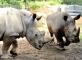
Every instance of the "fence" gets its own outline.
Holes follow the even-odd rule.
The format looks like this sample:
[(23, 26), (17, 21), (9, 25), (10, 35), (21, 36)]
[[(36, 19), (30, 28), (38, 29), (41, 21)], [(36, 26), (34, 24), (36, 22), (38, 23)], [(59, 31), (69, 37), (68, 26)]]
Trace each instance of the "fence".
[(68, 12), (71, 16), (75, 16), (79, 14), (81, 14), (82, 16), (82, 6), (80, 5), (63, 5), (59, 7), (62, 9), (60, 10)]

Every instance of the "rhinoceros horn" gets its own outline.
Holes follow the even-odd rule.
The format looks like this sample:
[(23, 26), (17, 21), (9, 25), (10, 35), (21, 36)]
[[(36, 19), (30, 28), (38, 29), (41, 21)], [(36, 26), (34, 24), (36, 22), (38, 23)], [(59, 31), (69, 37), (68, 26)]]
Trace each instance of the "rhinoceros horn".
[(45, 44), (49, 42), (52, 42), (54, 39), (54, 37), (48, 37), (46, 38), (45, 39), (45, 40), (43, 44)]

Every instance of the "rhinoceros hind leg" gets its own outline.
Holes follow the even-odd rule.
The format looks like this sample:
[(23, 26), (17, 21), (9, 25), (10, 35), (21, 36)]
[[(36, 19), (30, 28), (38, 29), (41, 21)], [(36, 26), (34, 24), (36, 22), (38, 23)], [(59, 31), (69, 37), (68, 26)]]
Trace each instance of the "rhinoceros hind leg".
[(11, 41), (7, 38), (6, 37), (3, 41), (2, 52), (2, 56), (0, 57), (5, 58), (9, 58), (8, 54), (8, 50), (11, 44)]
[(16, 50), (18, 46), (18, 45), (16, 40), (14, 40), (12, 44), (12, 48), (10, 52), (11, 55), (12, 53), (12, 57), (18, 56), (17, 55)]
[(10, 51), (10, 54), (12, 54), (12, 57), (18, 56), (16, 55), (18, 54), (12, 51)]

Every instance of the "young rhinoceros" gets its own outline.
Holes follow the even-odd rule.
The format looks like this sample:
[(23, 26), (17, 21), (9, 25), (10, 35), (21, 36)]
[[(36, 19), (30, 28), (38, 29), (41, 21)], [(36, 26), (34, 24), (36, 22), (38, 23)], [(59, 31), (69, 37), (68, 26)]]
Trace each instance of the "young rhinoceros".
[(0, 40), (4, 41), (3, 42), (2, 53), (4, 55), (0, 56), (3, 58), (7, 58), (11, 57), (7, 55), (7, 53), (9, 49), (9, 48), (12, 44), (12, 48), (10, 52), (13, 56), (16, 56), (17, 55), (16, 51), (18, 43), (17, 45), (17, 43), (16, 38), (23, 37), (25, 36), (26, 38), (32, 46), (38, 49), (41, 49), (43, 46), (47, 41), (44, 41), (44, 34), (45, 36), (44, 32), (41, 31), (37, 29), (36, 24), (36, 22), (42, 17), (40, 17), (35, 14), (33, 14), (29, 11), (24, 10), (20, 10), (13, 8), (0, 8)]
[[(53, 37), (53, 33), (54, 34), (56, 38), (58, 43), (60, 44), (58, 44), (60, 48), (60, 49), (64, 50), (64, 46), (67, 46), (71, 43), (77, 43), (81, 40), (79, 38), (80, 28), (77, 29), (75, 23), (75, 21), (79, 19), (81, 15), (80, 14), (73, 18), (67, 13), (65, 12), (56, 12), (58, 13), (54, 13), (50, 15), (48, 15), (47, 19), (46, 19), (49, 32), (50, 32), (51, 37)], [(64, 42), (63, 37), (66, 39), (66, 42)]]

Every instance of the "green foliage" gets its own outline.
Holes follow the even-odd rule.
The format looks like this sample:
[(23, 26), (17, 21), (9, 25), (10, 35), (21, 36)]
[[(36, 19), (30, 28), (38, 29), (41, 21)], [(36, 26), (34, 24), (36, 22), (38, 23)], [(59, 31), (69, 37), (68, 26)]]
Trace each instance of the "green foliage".
[(62, 2), (62, 0), (49, 0), (47, 1), (49, 5), (60, 5)]
[(80, 24), (78, 24), (78, 27), (80, 27), (80, 40), (82, 40), (82, 25)]
[(6, 6), (10, 7), (9, 6), (17, 8), (25, 8), (26, 7), (27, 8), (28, 7), (34, 10), (35, 10), (41, 7), (49, 5), (55, 5), (68, 4), (77, 4), (82, 5), (82, 0), (0, 0), (0, 7), (8, 7)]
[(57, 0), (53, 1), (55, 0), (51, 0), (49, 1), (29, 1), (28, 4), (29, 8), (32, 8), (30, 9), (35, 10), (41, 7), (52, 5), (60, 5), (61, 3), (62, 2)]
[(62, 0), (62, 3), (65, 4), (70, 4), (68, 5), (72, 4), (71, 5), (75, 4), (82, 5), (82, 0)]
[(80, 35), (80, 40), (82, 40), (82, 32)]
[(24, 6), (24, 1), (22, 0), (0, 0), (0, 7), (11, 7), (9, 6), (17, 8), (22, 8), (22, 4), (21, 6), (22, 2)]
[(32, 2), (28, 2), (29, 9), (30, 8), (33, 10), (37, 9), (44, 5), (42, 2), (34, 1), (36, 2), (30, 1)]

